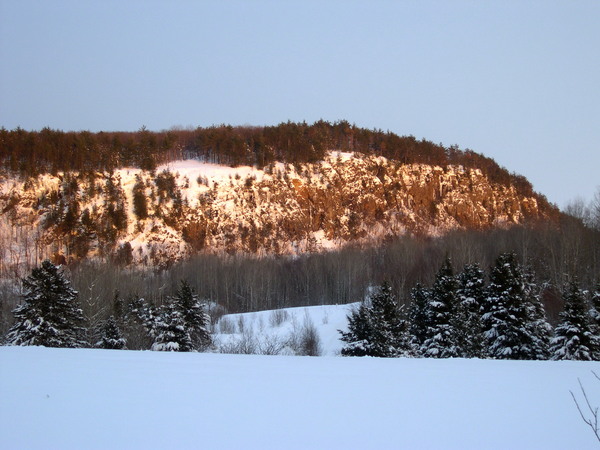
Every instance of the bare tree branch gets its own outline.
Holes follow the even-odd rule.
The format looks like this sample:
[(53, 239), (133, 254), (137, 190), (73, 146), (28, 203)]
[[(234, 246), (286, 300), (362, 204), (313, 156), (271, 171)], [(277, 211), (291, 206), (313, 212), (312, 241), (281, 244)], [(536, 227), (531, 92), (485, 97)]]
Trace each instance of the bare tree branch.
[[(589, 400), (586, 392), (579, 378), (578, 377), (578, 382), (587, 406), (590, 412), (590, 416), (586, 417), (580, 406), (580, 405), (572, 391), (570, 391), (572, 397), (583, 421), (591, 428), (595, 435), (598, 441), (600, 442), (600, 432), (598, 423), (599, 417), (599, 407), (592, 407)], [(596, 373), (592, 371), (593, 375), (600, 381), (600, 377)]]

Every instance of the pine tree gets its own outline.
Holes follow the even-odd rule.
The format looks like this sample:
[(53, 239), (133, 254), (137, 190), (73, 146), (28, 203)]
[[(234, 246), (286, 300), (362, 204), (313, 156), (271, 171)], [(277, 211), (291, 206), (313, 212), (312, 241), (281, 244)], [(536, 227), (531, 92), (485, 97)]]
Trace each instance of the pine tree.
[(417, 355), (422, 355), (422, 347), (427, 335), (427, 331), (429, 327), (429, 318), (428, 309), (430, 292), (418, 282), (415, 287), (411, 290), (410, 297), (411, 301), (408, 316), (410, 341), (413, 352)]
[(126, 341), (121, 332), (114, 316), (110, 316), (107, 320), (103, 322), (100, 330), (101, 334), (101, 338), (95, 345), (95, 347), (105, 349), (126, 349)]
[(466, 264), (458, 277), (457, 300), (458, 304), (457, 308), (456, 321), (458, 345), (462, 350), (462, 356), (469, 358), (485, 357), (485, 339), (483, 334), (483, 330), (481, 316), (481, 309), (485, 299), (485, 288), (484, 273), (478, 264)]
[(203, 350), (211, 345), (211, 338), (209, 329), (210, 325), (210, 318), (206, 311), (206, 306), (193, 291), (186, 280), (182, 280), (181, 285), (174, 296), (171, 300), (176, 310), (181, 314), (186, 331), (188, 332), (192, 341), (192, 345), (195, 350)]
[(410, 354), (406, 322), (402, 319), (400, 310), (388, 283), (384, 282), (375, 292), (370, 295), (368, 300), (362, 303), (357, 310), (353, 311), (348, 318), (349, 332), (340, 332), (342, 335), (341, 340), (346, 343), (341, 352), (343, 356), (366, 356), (387, 357), (406, 356)]
[(539, 331), (537, 320), (541, 320), (538, 316), (543, 315), (543, 308), (541, 314), (535, 310), (542, 307), (538, 305), (532, 305), (531, 294), (526, 287), (526, 279), (522, 267), (518, 264), (514, 253), (505, 253), (498, 257), (490, 274), (490, 283), (484, 304), (482, 320), (489, 356), (499, 359), (515, 359), (522, 360), (537, 359), (541, 356), (536, 335)]
[(426, 334), (426, 338), (423, 344), (423, 355), (426, 357), (445, 358), (461, 356), (461, 351), (458, 347), (457, 336), (458, 331), (456, 327), (455, 316), (457, 309), (456, 302), (457, 284), (450, 259), (447, 257), (438, 272), (429, 298), (428, 311), (428, 320), (429, 324)]
[(555, 330), (555, 335), (551, 342), (551, 350), (553, 359), (558, 360), (564, 359), (569, 360), (594, 360), (600, 352), (600, 337), (596, 334), (587, 309), (588, 309), (583, 293), (578, 285), (577, 281), (571, 281), (566, 287), (563, 292), (563, 299), (565, 303), (564, 310), (560, 315), (561, 321)]
[(49, 347), (57, 347), (78, 348), (86, 345), (83, 313), (77, 301), (78, 292), (74, 290), (62, 271), (48, 260), (44, 260), (40, 267), (33, 269), (31, 275), (23, 280), (23, 303), (16, 307), (13, 311), (16, 322), (9, 331), (6, 341), (10, 345), (37, 345)]

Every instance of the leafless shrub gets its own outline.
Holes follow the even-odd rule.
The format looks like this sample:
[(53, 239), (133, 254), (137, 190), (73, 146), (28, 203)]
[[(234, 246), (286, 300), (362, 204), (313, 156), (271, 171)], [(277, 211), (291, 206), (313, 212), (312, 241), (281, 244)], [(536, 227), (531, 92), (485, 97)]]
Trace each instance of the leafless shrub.
[(218, 328), (220, 333), (223, 334), (234, 334), (236, 331), (236, 326), (234, 322), (230, 319), (225, 317), (218, 322)]
[(285, 341), (275, 336), (270, 336), (268, 335), (263, 337), (263, 339), (257, 341), (258, 345), (258, 354), (265, 355), (280, 355), (286, 346)]
[(304, 319), (304, 323), (299, 329), (295, 328), (290, 335), (288, 342), (289, 347), (293, 350), (294, 354), (301, 356), (320, 356), (322, 351), (321, 347), (320, 338), (317, 330), (307, 313)]
[(277, 327), (288, 321), (289, 317), (289, 314), (287, 310), (280, 309), (276, 309), (271, 312), (269, 318), (269, 322), (272, 327)]

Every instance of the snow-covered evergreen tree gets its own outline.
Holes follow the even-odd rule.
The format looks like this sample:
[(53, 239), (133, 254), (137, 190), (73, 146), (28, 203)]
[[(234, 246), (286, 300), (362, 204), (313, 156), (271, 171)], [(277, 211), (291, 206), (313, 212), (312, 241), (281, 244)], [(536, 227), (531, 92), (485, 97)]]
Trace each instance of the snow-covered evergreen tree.
[[(591, 319), (593, 332), (595, 336), (600, 336), (600, 282), (598, 282), (595, 287), (594, 291), (590, 300), (590, 307), (589, 314)], [(594, 360), (600, 361), (600, 348), (594, 356)]]
[(600, 282), (598, 282), (592, 295), (590, 303), (591, 303), (589, 313), (593, 324), (596, 328), (600, 335)]
[(457, 278), (458, 279), (457, 300), (456, 327), (458, 332), (457, 336), (458, 346), (461, 350), (461, 355), (468, 358), (485, 357), (485, 339), (483, 334), (483, 330), (481, 316), (481, 309), (485, 299), (485, 288), (484, 271), (480, 268), (478, 264), (467, 264)]
[(419, 283), (411, 290), (410, 297), (411, 301), (408, 314), (410, 342), (414, 355), (422, 355), (422, 347), (427, 335), (427, 331), (429, 327), (429, 317), (428, 310), (430, 291)]
[(539, 287), (536, 285), (534, 271), (530, 268), (526, 268), (523, 273), (524, 287), (524, 298), (526, 303), (527, 317), (526, 327), (528, 336), (531, 338), (531, 359), (545, 360), (550, 357), (550, 342), (552, 338), (553, 331), (552, 327), (547, 320), (544, 307), (541, 300)]
[(388, 283), (384, 282), (380, 288), (369, 296), (368, 301), (362, 303), (358, 309), (349, 315), (349, 332), (342, 332), (341, 340), (346, 343), (341, 352), (343, 356), (369, 356), (386, 357), (407, 356), (411, 353), (407, 335), (407, 323), (402, 319), (400, 310)]
[(205, 303), (201, 302), (198, 297), (186, 281), (182, 279), (181, 285), (172, 299), (170, 299), (174, 307), (182, 316), (184, 325), (191, 338), (194, 350), (203, 350), (211, 345), (210, 326), (210, 318), (207, 312)]
[(341, 351), (341, 356), (374, 356), (370, 354), (370, 343), (373, 325), (372, 326), (370, 315), (370, 306), (368, 301), (363, 301), (356, 309), (352, 310), (348, 316), (348, 332), (340, 331), (341, 336), (340, 341), (346, 342)]
[(504, 253), (497, 258), (495, 264), (490, 273), (490, 282), (484, 304), (482, 320), (489, 356), (499, 359), (517, 359), (521, 360), (538, 359), (540, 356), (539, 343), (535, 334), (539, 332), (539, 314), (533, 310), (537, 309), (539, 305), (532, 305), (531, 294), (526, 287), (526, 280), (522, 267), (518, 264), (514, 253)]
[(162, 308), (159, 316), (156, 322), (155, 337), (152, 347), (152, 351), (169, 351), (188, 352), (194, 350), (192, 340), (185, 324), (185, 320), (182, 314), (174, 304), (170, 303)]
[(558, 360), (594, 360), (600, 352), (600, 337), (595, 332), (584, 296), (577, 282), (573, 279), (566, 287), (563, 292), (564, 307), (564, 311), (560, 313), (561, 321), (555, 330), (555, 335), (551, 342), (551, 348), (552, 358)]
[(444, 358), (461, 356), (461, 349), (458, 347), (456, 321), (455, 315), (457, 311), (456, 299), (457, 289), (457, 282), (453, 272), (452, 264), (450, 259), (447, 257), (438, 272), (434, 283), (431, 289), (428, 306), (428, 328), (426, 332), (426, 338), (423, 344), (423, 355), (427, 357)]
[(61, 347), (74, 348), (83, 347), (87, 344), (85, 340), (84, 317), (77, 300), (78, 295), (64, 275), (63, 271), (48, 260), (44, 260), (40, 267), (33, 269), (31, 275), (23, 280), (23, 302), (12, 311), (16, 321), (9, 331), (6, 340), (9, 345), (37, 345), (49, 347)]
[(95, 347), (105, 349), (126, 349), (126, 341), (122, 334), (120, 329), (114, 316), (110, 316), (107, 320), (102, 323), (100, 330), (100, 340), (95, 345)]

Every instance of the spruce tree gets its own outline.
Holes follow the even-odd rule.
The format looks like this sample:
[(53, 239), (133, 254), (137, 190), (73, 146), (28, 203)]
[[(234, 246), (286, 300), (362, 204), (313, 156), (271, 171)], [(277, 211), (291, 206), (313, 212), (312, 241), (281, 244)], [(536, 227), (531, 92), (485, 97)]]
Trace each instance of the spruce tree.
[(526, 268), (523, 274), (524, 284), (523, 288), (527, 314), (526, 331), (531, 340), (531, 359), (545, 360), (550, 357), (550, 343), (553, 331), (551, 326), (547, 320), (543, 304), (541, 300), (539, 287), (535, 283), (535, 277), (532, 269)]
[(110, 316), (107, 320), (102, 323), (100, 330), (101, 336), (99, 341), (94, 345), (98, 348), (107, 349), (126, 349), (126, 341), (121, 332), (114, 316)]
[[(592, 329), (595, 336), (600, 336), (600, 282), (598, 282), (593, 293), (590, 301), (591, 305), (590, 306), (589, 314), (592, 324)], [(594, 356), (593, 360), (600, 360), (600, 347)]]
[(411, 290), (410, 297), (411, 301), (408, 315), (410, 342), (414, 355), (422, 355), (422, 347), (427, 335), (427, 331), (429, 327), (429, 317), (428, 310), (430, 291), (419, 283)]
[(600, 335), (600, 282), (598, 282), (592, 295), (590, 308), (589, 313), (593, 324), (599, 335)]
[(462, 351), (462, 356), (469, 358), (485, 357), (485, 339), (483, 334), (483, 330), (481, 316), (481, 311), (485, 298), (485, 288), (484, 271), (480, 268), (478, 264), (467, 264), (458, 276), (457, 303), (456, 323), (458, 346)]
[(584, 296), (576, 280), (572, 280), (563, 291), (564, 311), (560, 313), (561, 321), (555, 330), (555, 335), (551, 342), (551, 346), (552, 358), (556, 360), (582, 360), (587, 361), (595, 359), (600, 351), (600, 337), (596, 334), (588, 312), (588, 308)]
[(342, 356), (367, 356), (386, 357), (407, 356), (411, 353), (407, 337), (407, 329), (406, 322), (402, 319), (400, 310), (388, 283), (384, 282), (375, 292), (370, 295), (368, 301), (362, 303), (359, 308), (348, 317), (349, 325), (349, 332), (342, 332), (341, 340), (346, 343), (342, 350)]
[(64, 275), (63, 271), (48, 260), (44, 260), (40, 267), (33, 269), (31, 275), (23, 280), (23, 302), (12, 311), (16, 321), (9, 331), (6, 340), (9, 345), (37, 345), (49, 347), (58, 347), (77, 348), (86, 346), (83, 312), (77, 300), (78, 295)]
[(182, 313), (172, 303), (165, 306), (161, 309), (161, 313), (156, 323), (155, 339), (151, 349), (154, 351), (167, 351), (188, 352), (194, 350), (190, 334), (186, 327)]
[(211, 345), (210, 326), (210, 318), (206, 311), (206, 306), (193, 291), (187, 281), (182, 280), (181, 284), (174, 297), (170, 299), (174, 307), (181, 315), (183, 320), (184, 326), (189, 334), (192, 341), (192, 345), (195, 350), (203, 350)]
[(370, 316), (370, 308), (367, 301), (362, 301), (358, 308), (352, 310), (347, 317), (348, 323), (348, 332), (339, 331), (341, 335), (340, 341), (346, 342), (341, 351), (341, 356), (374, 356), (370, 354), (370, 343), (373, 325), (372, 327)]
[(514, 253), (504, 253), (497, 258), (495, 264), (490, 273), (490, 281), (483, 310), (482, 322), (489, 356), (499, 359), (510, 359), (527, 360), (540, 358), (540, 346), (539, 335), (544, 333), (540, 330), (543, 313), (543, 309), (540, 304), (533, 304), (531, 293), (526, 285), (527, 279), (523, 272), (522, 267), (518, 264)]
[(457, 287), (457, 282), (453, 272), (452, 264), (450, 259), (447, 257), (438, 272), (434, 283), (431, 289), (428, 306), (428, 327), (425, 340), (423, 344), (423, 355), (427, 357), (443, 358), (456, 357), (461, 356), (461, 351), (458, 347), (457, 335), (458, 331), (456, 327), (455, 316), (457, 309), (456, 301)]

